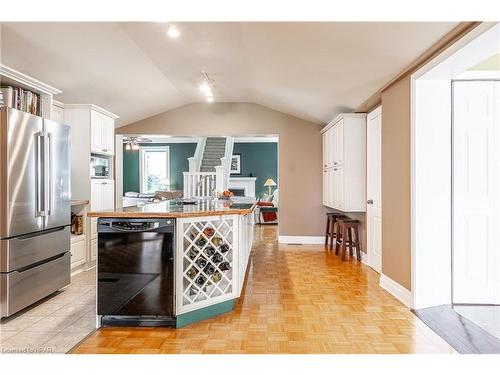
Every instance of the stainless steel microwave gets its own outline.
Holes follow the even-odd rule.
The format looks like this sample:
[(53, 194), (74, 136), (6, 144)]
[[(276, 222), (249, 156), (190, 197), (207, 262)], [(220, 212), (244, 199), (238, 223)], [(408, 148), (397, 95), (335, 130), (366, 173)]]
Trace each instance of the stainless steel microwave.
[(112, 158), (106, 156), (91, 154), (90, 163), (90, 174), (91, 178), (105, 178), (107, 179), (112, 178)]

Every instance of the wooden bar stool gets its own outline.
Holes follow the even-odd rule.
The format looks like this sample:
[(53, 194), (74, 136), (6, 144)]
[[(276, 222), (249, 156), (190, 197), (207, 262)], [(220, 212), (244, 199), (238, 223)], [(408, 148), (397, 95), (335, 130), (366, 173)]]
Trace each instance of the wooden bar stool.
[(339, 226), (338, 225), (338, 220), (341, 218), (345, 218), (346, 216), (342, 214), (338, 213), (329, 212), (325, 215), (327, 215), (327, 221), (325, 235), (325, 247), (329, 246), (328, 245), (329, 240), (330, 242), (329, 250), (333, 250), (333, 246), (336, 241), (336, 238)]
[(356, 248), (357, 256), (357, 260), (361, 261), (361, 246), (359, 234), (359, 220), (348, 219), (339, 219), (338, 224), (340, 229), (338, 230), (336, 243), (335, 254), (338, 255), (341, 249), (341, 257), (344, 262), (346, 259), (346, 253), (348, 249), (351, 257), (354, 255), (354, 248)]

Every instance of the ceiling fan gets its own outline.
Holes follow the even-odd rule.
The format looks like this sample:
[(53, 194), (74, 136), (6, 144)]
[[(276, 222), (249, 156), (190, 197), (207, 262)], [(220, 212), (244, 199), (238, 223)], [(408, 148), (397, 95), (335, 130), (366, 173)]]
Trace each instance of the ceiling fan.
[(123, 138), (123, 142), (125, 145), (125, 149), (128, 150), (139, 150), (139, 144), (142, 143), (150, 143), (153, 141), (152, 140), (148, 138), (131, 136), (129, 137), (125, 137)]

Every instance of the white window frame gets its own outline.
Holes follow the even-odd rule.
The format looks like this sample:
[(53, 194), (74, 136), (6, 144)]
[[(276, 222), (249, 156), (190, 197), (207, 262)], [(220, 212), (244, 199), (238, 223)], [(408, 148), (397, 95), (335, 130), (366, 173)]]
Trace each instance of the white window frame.
[(140, 146), (139, 168), (140, 178), (140, 193), (146, 193), (145, 166), (145, 156), (146, 152), (151, 151), (157, 152), (162, 151), (166, 153), (166, 175), (169, 180), (170, 178), (170, 163), (169, 146)]

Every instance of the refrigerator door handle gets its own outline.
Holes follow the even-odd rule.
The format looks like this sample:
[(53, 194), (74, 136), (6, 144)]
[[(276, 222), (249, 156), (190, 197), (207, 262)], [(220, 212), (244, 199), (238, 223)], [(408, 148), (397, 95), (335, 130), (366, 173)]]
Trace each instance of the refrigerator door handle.
[(44, 209), (47, 215), (51, 215), (53, 210), (53, 170), (52, 162), (53, 158), (52, 151), (53, 147), (52, 142), (52, 133), (46, 132), (44, 139), (45, 145), (44, 149), (45, 151), (44, 160), (45, 168), (44, 166), (45, 178), (45, 186), (46, 198), (44, 201)]
[(35, 217), (41, 217), (45, 216), (45, 193), (44, 189), (45, 185), (44, 145), (45, 147), (44, 140), (45, 136), (43, 132), (39, 132), (35, 134), (36, 140), (35, 144), (36, 150), (36, 169), (35, 173), (36, 197), (36, 208)]

